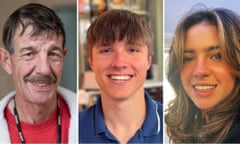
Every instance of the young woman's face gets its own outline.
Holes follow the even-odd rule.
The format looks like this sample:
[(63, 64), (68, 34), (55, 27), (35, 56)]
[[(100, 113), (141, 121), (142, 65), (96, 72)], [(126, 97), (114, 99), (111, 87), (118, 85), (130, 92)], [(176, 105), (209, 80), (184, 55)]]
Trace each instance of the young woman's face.
[(228, 97), (232, 91), (234, 87), (236, 77), (231, 73), (231, 68), (223, 58), (222, 53), (222, 49), (219, 44), (218, 33), (216, 27), (212, 25), (205, 23), (200, 23), (190, 27), (186, 34), (186, 38), (184, 52), (184, 63), (181, 72), (181, 79), (183, 87), (187, 94), (197, 107), (202, 110), (206, 111), (212, 108)]

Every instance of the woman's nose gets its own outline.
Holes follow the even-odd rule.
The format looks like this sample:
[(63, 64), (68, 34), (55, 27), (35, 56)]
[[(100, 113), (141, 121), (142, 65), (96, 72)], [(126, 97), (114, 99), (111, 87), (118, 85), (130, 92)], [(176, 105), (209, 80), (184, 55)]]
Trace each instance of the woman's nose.
[(207, 61), (206, 61), (202, 59), (198, 60), (197, 61), (197, 62), (194, 68), (194, 69), (193, 73), (194, 77), (199, 78), (201, 78), (209, 76), (210, 72), (210, 71)]

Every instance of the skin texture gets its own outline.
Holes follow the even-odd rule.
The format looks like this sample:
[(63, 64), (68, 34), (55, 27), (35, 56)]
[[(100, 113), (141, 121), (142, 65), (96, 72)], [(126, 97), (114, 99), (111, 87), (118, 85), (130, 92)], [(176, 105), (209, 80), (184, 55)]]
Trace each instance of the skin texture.
[(92, 50), (92, 57), (88, 59), (90, 65), (95, 74), (96, 78), (101, 90), (101, 99), (104, 117), (107, 127), (120, 142), (121, 143), (127, 143), (130, 138), (135, 134), (144, 121), (146, 113), (146, 109), (143, 84), (146, 78), (146, 73), (149, 68), (151, 64), (151, 56), (148, 55), (148, 47), (141, 41), (137, 41), (133, 44), (128, 43), (126, 38), (120, 41), (116, 41), (111, 44), (101, 46), (95, 45)]
[(232, 74), (230, 66), (226, 62), (223, 57), (221, 49), (219, 46), (218, 33), (216, 27), (212, 25), (202, 22), (191, 27), (188, 31), (186, 37), (186, 47), (184, 50), (184, 63), (181, 72), (181, 80), (184, 88), (187, 94), (197, 107), (203, 111), (207, 111), (215, 106), (228, 97), (232, 91), (234, 87), (236, 77)]
[[(21, 109), (18, 108), (19, 113), (20, 117), (24, 121), (32, 123), (36, 123), (45, 119), (49, 116), (56, 106), (56, 92), (62, 75), (63, 61), (66, 54), (66, 50), (62, 46), (62, 36), (58, 36), (55, 34), (51, 35), (47, 35), (47, 33), (42, 33), (37, 36), (31, 36), (32, 26), (28, 26), (22, 36), (20, 33), (22, 28), (20, 26), (14, 35), (12, 44), (15, 52), (11, 55), (5, 50), (5, 59), (2, 61), (4, 69), (13, 77), (16, 93), (16, 99), (17, 107), (21, 105)], [(29, 115), (25, 117), (24, 115)], [(51, 78), (51, 80), (48, 79)]]
[[(91, 67), (95, 73), (97, 82), (101, 88), (101, 94), (112, 99), (118, 100), (122, 100), (127, 99), (131, 96), (138, 94), (139, 92), (143, 95), (142, 91), (143, 89), (143, 84), (146, 78), (146, 72), (149, 68), (151, 63), (151, 58), (148, 54), (148, 50), (147, 46), (141, 43), (132, 44), (128, 44), (126, 39), (120, 41), (116, 41), (112, 44), (104, 46), (94, 46), (92, 53), (92, 59), (89, 59), (89, 64), (90, 62)], [(119, 80), (116, 78), (123, 78), (127, 78), (124, 80)]]

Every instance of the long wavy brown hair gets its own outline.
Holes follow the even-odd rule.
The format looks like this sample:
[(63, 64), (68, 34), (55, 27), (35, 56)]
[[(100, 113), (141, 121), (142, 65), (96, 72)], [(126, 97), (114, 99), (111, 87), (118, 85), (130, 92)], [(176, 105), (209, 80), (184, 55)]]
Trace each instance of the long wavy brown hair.
[[(235, 117), (240, 109), (240, 93), (239, 89), (240, 69), (240, 17), (231, 10), (220, 8), (214, 9), (206, 9), (192, 13), (181, 20), (176, 29), (174, 38), (173, 39), (169, 55), (167, 67), (167, 78), (173, 88), (176, 95), (175, 99), (170, 102), (166, 110), (165, 120), (167, 127), (167, 133), (173, 143), (192, 142), (215, 142), (213, 143), (222, 142), (227, 135), (231, 127)], [(191, 26), (204, 22), (216, 26), (218, 32), (218, 36), (223, 53), (224, 60), (231, 66), (233, 74), (237, 77), (235, 82), (235, 86), (230, 95), (224, 100), (207, 112), (207, 115), (210, 120), (206, 121), (200, 109), (196, 107), (190, 98), (189, 98), (184, 89), (180, 78), (180, 74), (183, 63), (183, 53), (184, 51), (186, 34)]]

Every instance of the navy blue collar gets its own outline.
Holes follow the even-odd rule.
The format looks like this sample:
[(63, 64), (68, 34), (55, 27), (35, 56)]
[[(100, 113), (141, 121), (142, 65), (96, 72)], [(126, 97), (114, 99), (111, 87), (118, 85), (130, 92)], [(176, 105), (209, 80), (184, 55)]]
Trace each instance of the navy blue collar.
[[(145, 98), (147, 106), (147, 112), (146, 117), (142, 126), (141, 131), (142, 131), (144, 136), (149, 136), (156, 135), (160, 133), (160, 115), (158, 112), (158, 106), (159, 106), (156, 101), (153, 100), (147, 92), (145, 92)], [(101, 133), (103, 133), (107, 132), (107, 128), (104, 120), (102, 108), (101, 103), (101, 99), (99, 98), (96, 104), (96, 108), (94, 120), (95, 122), (95, 131), (97, 135)]]
[(97, 135), (106, 131), (107, 129), (106, 125), (104, 120), (102, 107), (101, 104), (102, 106), (101, 102), (101, 98), (99, 97), (96, 104), (96, 108), (94, 120), (95, 124), (95, 129), (96, 135)]
[(160, 133), (160, 115), (158, 111), (158, 106), (159, 106), (155, 100), (153, 100), (147, 92), (145, 92), (145, 96), (147, 107), (147, 112), (145, 120), (142, 127), (143, 135), (145, 136), (149, 136), (156, 135)]

